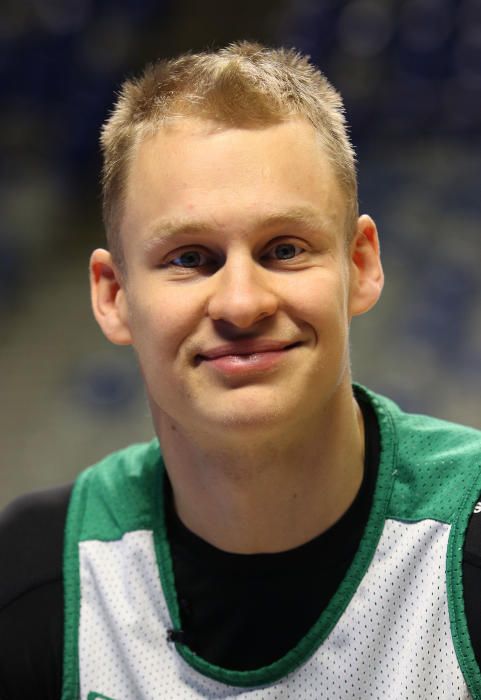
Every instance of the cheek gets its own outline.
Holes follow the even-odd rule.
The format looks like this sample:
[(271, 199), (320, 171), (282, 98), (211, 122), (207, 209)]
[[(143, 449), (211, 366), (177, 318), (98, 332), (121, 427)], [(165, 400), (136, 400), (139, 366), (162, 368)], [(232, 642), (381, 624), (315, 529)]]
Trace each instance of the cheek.
[(180, 291), (168, 298), (164, 295), (157, 294), (155, 298), (151, 295), (152, 302), (146, 304), (132, 303), (129, 318), (129, 323), (133, 340), (133, 345), (145, 370), (155, 371), (155, 367), (162, 369), (162, 362), (175, 360), (183, 343), (196, 328), (197, 317), (194, 311), (194, 305), (187, 301), (188, 297)]
[(343, 278), (337, 275), (329, 276), (324, 275), (321, 279), (308, 280), (306, 284), (297, 286), (295, 294), (295, 307), (303, 319), (314, 326), (319, 328), (345, 325), (347, 321), (348, 299), (348, 290)]

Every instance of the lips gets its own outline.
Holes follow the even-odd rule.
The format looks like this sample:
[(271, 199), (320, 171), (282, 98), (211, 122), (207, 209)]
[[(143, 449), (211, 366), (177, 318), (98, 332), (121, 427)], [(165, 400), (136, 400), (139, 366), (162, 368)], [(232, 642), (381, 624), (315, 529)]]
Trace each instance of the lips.
[(283, 363), (291, 349), (302, 343), (298, 342), (281, 341), (270, 339), (240, 339), (236, 341), (209, 348), (196, 356), (197, 363), (209, 367), (212, 372), (219, 373), (225, 377), (243, 379), (255, 377), (267, 376)]
[(289, 349), (300, 343), (294, 342), (273, 340), (265, 339), (266, 340), (239, 339), (237, 341), (225, 344), (209, 349), (198, 354), (198, 358), (206, 360), (213, 360), (222, 357), (232, 356), (237, 357), (257, 355), (264, 353), (278, 352)]

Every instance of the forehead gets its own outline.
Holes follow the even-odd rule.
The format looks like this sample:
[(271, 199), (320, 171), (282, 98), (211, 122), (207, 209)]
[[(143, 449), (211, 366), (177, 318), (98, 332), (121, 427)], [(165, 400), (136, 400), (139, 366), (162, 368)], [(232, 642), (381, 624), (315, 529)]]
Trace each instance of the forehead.
[(264, 216), (271, 220), (287, 211), (309, 210), (337, 226), (344, 220), (345, 198), (338, 185), (332, 166), (322, 148), (318, 134), (310, 124), (300, 119), (255, 129), (226, 128), (209, 122), (189, 118), (164, 128), (140, 141), (132, 160), (128, 177), (122, 231), (127, 247), (130, 240), (149, 237), (160, 221), (178, 220), (210, 223), (215, 221), (219, 229), (248, 228), (255, 221), (257, 226)]

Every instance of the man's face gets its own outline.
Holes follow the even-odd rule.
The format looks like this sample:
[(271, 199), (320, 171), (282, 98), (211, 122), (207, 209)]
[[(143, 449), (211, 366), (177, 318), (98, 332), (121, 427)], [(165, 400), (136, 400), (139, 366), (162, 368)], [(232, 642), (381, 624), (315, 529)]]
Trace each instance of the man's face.
[(127, 271), (127, 282), (117, 299), (118, 307), (139, 360), (158, 430), (172, 424), (185, 430), (252, 429), (279, 426), (285, 428), (317, 419), (339, 388), (349, 382), (348, 327), (352, 310), (351, 277), (352, 259), (345, 246), (345, 200), (313, 128), (300, 119), (260, 129), (220, 129), (200, 120), (186, 119), (174, 127), (162, 130), (142, 142), (131, 166), (121, 233)]

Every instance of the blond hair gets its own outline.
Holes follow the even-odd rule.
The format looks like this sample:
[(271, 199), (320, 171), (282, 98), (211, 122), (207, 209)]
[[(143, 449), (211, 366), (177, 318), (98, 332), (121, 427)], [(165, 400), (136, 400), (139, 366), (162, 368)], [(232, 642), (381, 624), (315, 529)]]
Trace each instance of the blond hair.
[(139, 140), (155, 132), (173, 118), (194, 116), (214, 121), (227, 127), (257, 128), (299, 117), (307, 119), (319, 133), (324, 150), (333, 167), (346, 198), (346, 217), (347, 241), (353, 233), (358, 213), (355, 156), (347, 132), (342, 99), (323, 74), (306, 57), (291, 49), (270, 49), (256, 43), (241, 41), (216, 51), (182, 55), (172, 60), (162, 60), (148, 66), (140, 78), (125, 80), (111, 115), (102, 127), (101, 144), (104, 159), (103, 172), (103, 212), (108, 244), (114, 260), (122, 270), (124, 263), (119, 232), (129, 166)]

